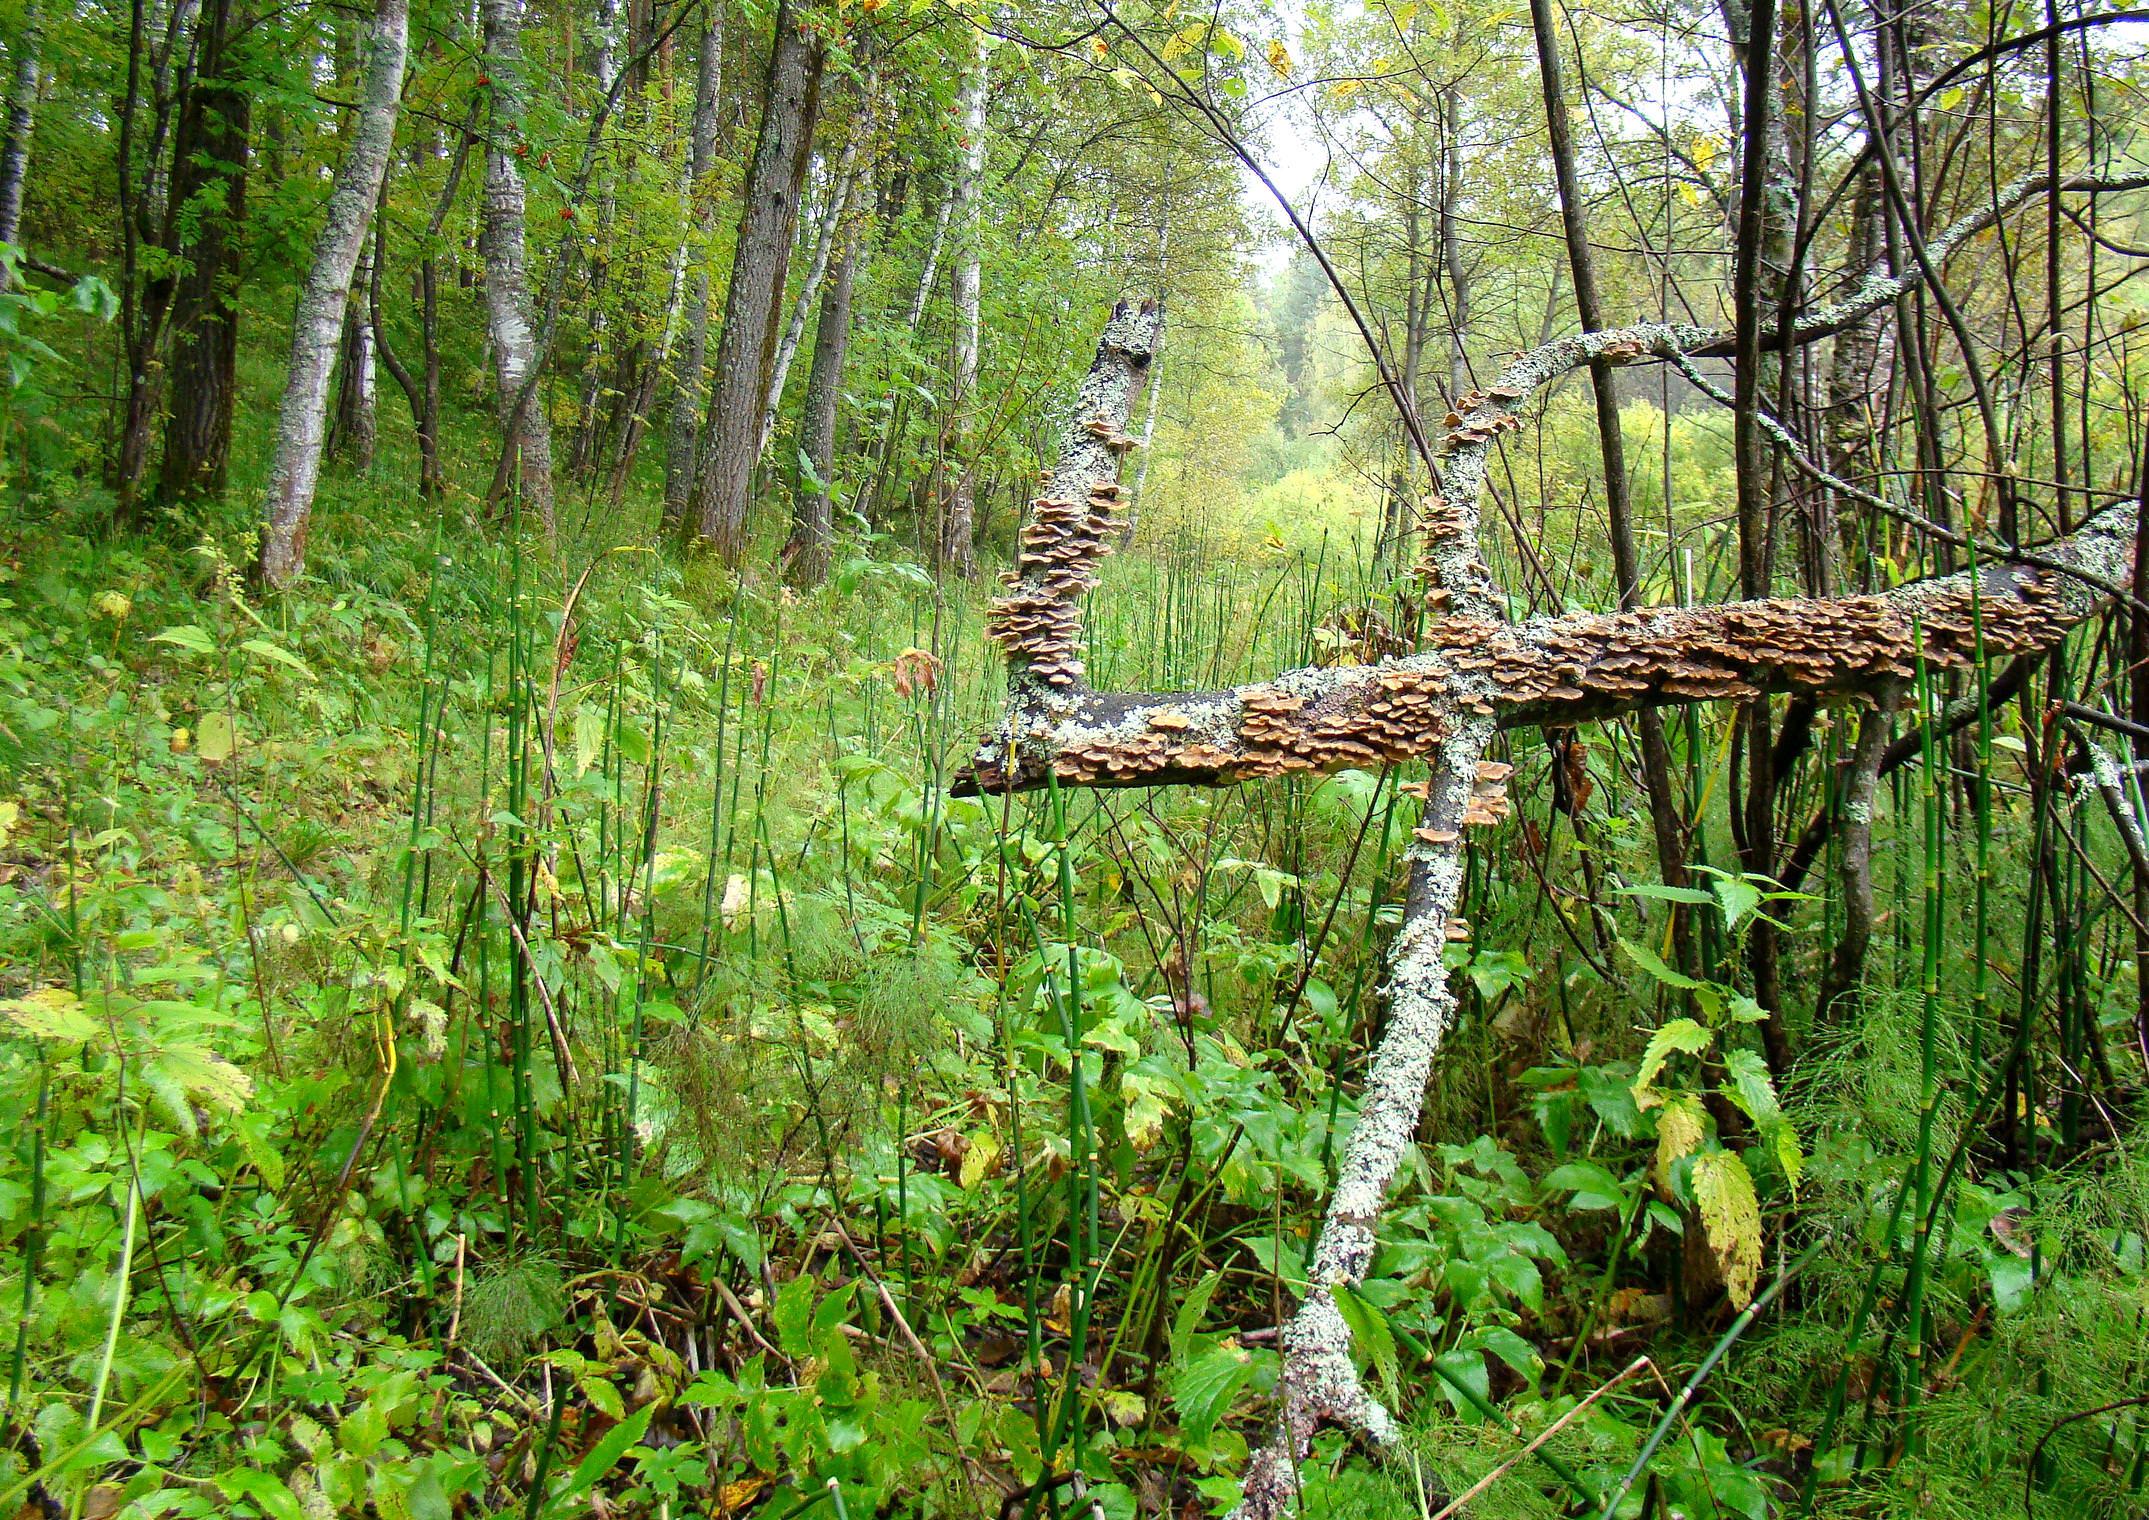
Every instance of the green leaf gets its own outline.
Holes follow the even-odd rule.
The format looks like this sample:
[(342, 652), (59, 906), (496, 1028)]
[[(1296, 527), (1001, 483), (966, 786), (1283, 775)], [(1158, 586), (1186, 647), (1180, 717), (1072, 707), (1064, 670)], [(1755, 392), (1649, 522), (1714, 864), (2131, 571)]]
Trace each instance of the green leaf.
[(1716, 900), (1707, 892), (1690, 888), (1683, 888), (1660, 884), (1645, 884), (1617, 889), (1621, 894), (1694, 905), (1707, 905)]
[(1458, 1349), (1480, 1349), (1491, 1352), (1516, 1373), (1533, 1384), (1543, 1374), (1543, 1363), (1535, 1346), (1511, 1329), (1498, 1325), (1485, 1325), (1471, 1332), (1459, 1343)]
[(1173, 1364), (1185, 1364), (1192, 1341), (1220, 1284), (1221, 1274), (1219, 1270), (1211, 1270), (1190, 1290), (1174, 1319), (1170, 1340), (1170, 1353)]
[(814, 1349), (808, 1331), (817, 1281), (809, 1274), (802, 1273), (779, 1286), (773, 1314), (781, 1348), (787, 1356), (798, 1358), (810, 1355)]
[(1641, 1106), (1650, 1107), (1643, 1099), (1674, 1050), (1696, 1055), (1708, 1049), (1714, 1038), (1713, 1033), (1692, 1019), (1682, 1017), (1668, 1022), (1653, 1032), (1645, 1049), (1640, 1068), (1631, 1088)]
[(1468, 1423), (1480, 1423), (1484, 1417), (1482, 1409), (1467, 1396), (1472, 1393), (1485, 1405), (1490, 1405), (1490, 1382), (1483, 1351), (1452, 1349), (1437, 1356), (1432, 1364), (1441, 1377), (1442, 1391), (1459, 1417)]
[(244, 650), (279, 663), (294, 671), (307, 681), (314, 681), (318, 679), (302, 659), (269, 640), (257, 637), (242, 641), (240, 647)]
[(170, 627), (151, 637), (149, 642), (169, 644), (194, 653), (213, 654), (216, 650), (215, 642), (209, 634), (197, 625), (188, 624)]
[(1182, 1431), (1191, 1442), (1206, 1446), (1217, 1423), (1227, 1412), (1253, 1371), (1251, 1354), (1241, 1348), (1220, 1346), (1209, 1350), (1183, 1367), (1174, 1381), (1172, 1399), (1180, 1419)]
[(1392, 1404), (1397, 1401), (1400, 1379), (1394, 1335), (1382, 1311), (1339, 1282), (1331, 1288), (1331, 1297), (1350, 1330), (1354, 1345), (1361, 1350), (1382, 1379)]
[(206, 712), (200, 718), (195, 737), (195, 752), (205, 763), (216, 764), (228, 759), (237, 746), (237, 738), (231, 718), (223, 712)]
[(577, 1465), (562, 1489), (553, 1495), (546, 1508), (546, 1513), (563, 1517), (584, 1512), (569, 1506), (617, 1463), (640, 1439), (656, 1410), (656, 1402), (645, 1405), (626, 1420), (606, 1433)]
[(1625, 1205), (1625, 1190), (1606, 1167), (1591, 1161), (1574, 1161), (1555, 1168), (1544, 1180), (1547, 1187), (1573, 1191), (1568, 1206), (1576, 1210), (1623, 1209)]
[(1734, 932), (1741, 921), (1758, 907), (1761, 900), (1761, 891), (1744, 877), (1727, 874), (1714, 876), (1711, 884), (1724, 918), (1726, 932)]
[(1752, 1121), (1770, 1147), (1770, 1153), (1795, 1194), (1804, 1159), (1794, 1128), (1782, 1111), (1764, 1058), (1756, 1052), (1744, 1049), (1727, 1051), (1725, 1058), (1726, 1071), (1732, 1080), (1722, 1090)]
[(305, 1509), (284, 1480), (257, 1468), (237, 1468), (216, 1476), (214, 1483), (229, 1499), (246, 1501), (256, 1506), (270, 1520), (307, 1520)]
[(1469, 973), (1481, 996), (1489, 1000), (1505, 989), (1527, 986), (1531, 978), (1530, 965), (1521, 953), (1513, 950), (1480, 950), (1470, 962)]
[[(1624, 953), (1642, 969), (1662, 984), (1681, 990), (1698, 990), (1707, 984), (1672, 969), (1653, 951), (1646, 946), (1621, 936), (1617, 942)], [(1706, 894), (1697, 894), (1706, 899)]]
[(573, 723), (576, 775), (580, 776), (599, 763), (602, 755), (604, 731), (604, 714), (596, 703), (584, 703), (577, 707)]

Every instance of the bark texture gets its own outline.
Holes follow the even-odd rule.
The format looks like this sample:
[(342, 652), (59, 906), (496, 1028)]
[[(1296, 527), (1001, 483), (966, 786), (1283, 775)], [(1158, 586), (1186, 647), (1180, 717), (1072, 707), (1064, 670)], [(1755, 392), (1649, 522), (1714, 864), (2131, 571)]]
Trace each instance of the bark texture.
[(377, 440), (377, 342), (371, 309), (372, 263), (369, 255), (362, 255), (353, 277), (353, 289), (347, 302), (339, 340), (335, 405), (329, 433), (329, 456), (363, 472), (371, 467)]
[(747, 180), (714, 365), (713, 384), (690, 506), (695, 537), (730, 565), (744, 553), (751, 482), (759, 458), (758, 441), (796, 223), (818, 109), (826, 46), (787, 2), (779, 8), (764, 95), (766, 105)]
[(942, 570), (972, 580), (978, 571), (975, 541), (976, 493), (976, 390), (981, 344), (982, 231), (981, 202), (987, 150), (986, 111), (989, 74), (982, 33), (976, 33), (972, 61), (964, 77), (959, 104), (963, 122), (963, 152), (955, 190), (955, 211), (961, 241), (954, 267), (955, 355), (947, 453), (952, 454), (950, 481), (936, 545), (936, 562)]
[(525, 183), (518, 162), (528, 150), (521, 131), (524, 106), (520, 36), (520, 0), (483, 0), (485, 63), (492, 93), (491, 132), (487, 147), (484, 210), (485, 296), (504, 446), (515, 467), (510, 477), (519, 481), (524, 504), (535, 511), (549, 535), (554, 526), (550, 428), (542, 396), (537, 395), (537, 339), (528, 274)]
[(204, 10), (197, 39), (197, 69), (174, 134), (170, 199), (171, 246), (186, 261), (172, 295), (172, 349), (158, 499), (167, 506), (221, 493), (225, 483), (235, 406), (240, 273), (252, 94), (235, 76), (244, 18), (234, 0), (219, 0)]
[(785, 386), (808, 323), (812, 319), (834, 250), (850, 208), (857, 179), (857, 161), (863, 133), (854, 133), (846, 144), (828, 192), (809, 261), (773, 359), (757, 452), (765, 454), (773, 438)]
[(695, 104), (691, 118), (685, 192), (691, 207), (690, 232), (682, 239), (679, 252), (684, 270), (682, 332), (676, 377), (669, 405), (661, 525), (668, 536), (676, 533), (683, 522), (694, 484), (706, 351), (710, 281), (707, 259), (715, 220), (714, 180), (721, 87), (722, 31), (713, 17), (703, 30), (698, 54)]
[(40, 81), (42, 30), (41, 7), (33, 0), (24, 13), (22, 29), (12, 49), (15, 62), (4, 141), (0, 139), (0, 242), (19, 244), (20, 219)]
[[(329, 383), (349, 312), (352, 284), (366, 241), (369, 219), (378, 201), (395, 133), (408, 46), (409, 0), (378, 0), (356, 127), (339, 168), (296, 309), (290, 358), (270, 472), (259, 573), (264, 583), (280, 589), (303, 573), (306, 536), (319, 475)], [(346, 383), (371, 385), (371, 328), (367, 324), (365, 353), (352, 355), (368, 372)], [(365, 453), (371, 456), (370, 398), (367, 405)]]
[(849, 339), (857, 262), (857, 231), (847, 226), (842, 233), (833, 273), (823, 292), (802, 420), (800, 448), (819, 484), (802, 480), (794, 492), (793, 527), (782, 554), (786, 579), (795, 586), (807, 589), (824, 583), (830, 570), (833, 539), (833, 475), (843, 375)]

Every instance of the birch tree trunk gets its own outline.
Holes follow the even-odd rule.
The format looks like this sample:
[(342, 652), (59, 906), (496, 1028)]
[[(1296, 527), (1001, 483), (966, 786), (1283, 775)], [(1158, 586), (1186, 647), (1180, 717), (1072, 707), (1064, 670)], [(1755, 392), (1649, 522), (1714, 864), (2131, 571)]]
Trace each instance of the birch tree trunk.
[(262, 581), (278, 589), (288, 586), (303, 572), (306, 537), (319, 473), (328, 389), (349, 294), (393, 144), (408, 43), (409, 0), (379, 0), (365, 75), (358, 122), (334, 182), (327, 213), (297, 305), (290, 361), (270, 471), (265, 532), (257, 568)]
[[(1160, 322), (1154, 342), (1148, 372), (1144, 422), (1139, 442), (1139, 462), (1118, 545), (1121, 553), (1132, 547), (1138, 533), (1140, 510), (1144, 501), (1153, 456), (1152, 449), (1160, 406), (1166, 330)], [(1168, 270), (1169, 205), (1159, 226), (1155, 289), (1170, 289)]]
[(933, 230), (915, 291), (906, 315), (906, 327), (914, 333), (922, 319), (945, 247), (945, 240), (956, 197), (951, 194), (942, 196), (935, 210)]
[(364, 244), (353, 278), (351, 295), (346, 305), (340, 337), (335, 409), (329, 432), (329, 454), (362, 472), (370, 469), (376, 442), (376, 341), (370, 301), (372, 258)]
[(858, 239), (855, 229), (846, 225), (839, 233), (840, 243), (832, 277), (823, 292), (801, 427), (800, 450), (812, 468), (815, 481), (801, 481), (794, 495), (793, 528), (782, 554), (786, 579), (799, 588), (817, 587), (827, 579), (832, 555), (833, 468), (843, 373), (851, 322)]
[(954, 268), (953, 293), (956, 320), (955, 369), (950, 409), (956, 465), (938, 539), (936, 561), (939, 569), (973, 580), (977, 573), (975, 542), (975, 400), (981, 337), (981, 287), (982, 263), (980, 207), (986, 156), (986, 107), (988, 64), (981, 32), (973, 40), (973, 56), (962, 85), (963, 155), (954, 197), (961, 244)]
[(39, 83), (42, 34), (40, 6), (33, 0), (26, 10), (21, 33), (15, 44), (15, 65), (4, 141), (0, 141), (0, 242), (17, 243)]
[[(616, 343), (610, 340), (610, 320), (603, 304), (610, 270), (605, 254), (618, 211), (614, 173), (608, 161), (598, 199), (597, 235), (593, 243), (585, 296), (590, 336), (582, 374), (569, 468), (578, 477), (596, 471), (604, 427), (604, 379), (606, 348), (615, 347), (624, 360), (632, 346), (624, 333)], [(619, 78), (622, 16), (619, 0), (597, 0), (590, 71), (600, 100), (609, 98)]]
[(679, 533), (694, 486), (706, 346), (710, 284), (707, 260), (716, 212), (711, 177), (715, 162), (721, 89), (722, 31), (713, 15), (701, 36), (686, 176), (687, 197), (692, 207), (691, 229), (680, 244), (680, 257), (686, 261), (683, 327), (676, 379), (669, 407), (661, 527), (667, 538)]
[(522, 9), (517, 0), (483, 0), (485, 58), (492, 89), (491, 131), (487, 145), (484, 208), (485, 297), (505, 449), (512, 460), (511, 478), (519, 481), (525, 504), (535, 510), (549, 538), (554, 529), (550, 430), (542, 395), (525, 394), (537, 363), (536, 336), (527, 270), (526, 191), (516, 156), (527, 149), (522, 137), (523, 87), (519, 29)]
[(787, 1), (779, 7), (764, 97), (765, 108), (744, 191), (696, 483), (690, 502), (695, 535), (728, 564), (737, 564), (745, 549), (747, 512), (766, 393), (798, 211), (818, 110), (826, 45)]

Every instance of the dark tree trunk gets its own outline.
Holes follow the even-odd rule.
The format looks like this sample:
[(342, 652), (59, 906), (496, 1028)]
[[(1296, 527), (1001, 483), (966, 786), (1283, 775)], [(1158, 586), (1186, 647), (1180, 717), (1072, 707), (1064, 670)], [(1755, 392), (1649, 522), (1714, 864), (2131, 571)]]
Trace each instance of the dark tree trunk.
[(191, 234), (175, 250), (187, 261), (174, 289), (167, 414), (157, 495), (165, 505), (222, 493), (226, 480), (235, 408), (241, 238), (244, 228), (251, 99), (232, 74), (237, 63), (234, 41), (244, 22), (232, 0), (214, 0), (203, 10), (196, 76), (181, 110), (174, 140), (170, 223)]
[(787, 2), (779, 7), (764, 98), (765, 110), (745, 188), (721, 331), (713, 367), (713, 386), (700, 451), (702, 458), (690, 506), (695, 535), (728, 564), (736, 564), (745, 550), (747, 510), (791, 250), (818, 109), (825, 50), (821, 37), (801, 27), (798, 13)]
[[(1549, 0), (1532, 0), (1532, 14), (1566, 238), (1579, 318), (1585, 331), (1600, 330), (1604, 325), (1568, 119), (1561, 58)], [(1613, 367), (1600, 358), (1589, 364), (1606, 492), (1608, 536), (1618, 582), (1619, 605), (1630, 610), (1641, 605), (1641, 567), (1635, 539), (1622, 424)], [(1667, 887), (1687, 885), (1687, 844), (1671, 776), (1671, 752), (1660, 715), (1644, 710), (1636, 718), (1644, 781), (1660, 873)], [(1693, 971), (1695, 958), (1687, 915), (1675, 905), (1672, 917), (1674, 950), (1681, 965)]]
[(697, 476), (697, 448), (703, 390), (710, 287), (706, 246), (716, 218), (712, 173), (716, 159), (721, 87), (722, 31), (714, 18), (704, 29), (698, 54), (696, 94), (690, 132), (686, 193), (692, 205), (692, 232), (681, 251), (690, 261), (685, 277), (683, 325), (668, 416), (661, 528), (668, 537), (679, 533)]
[(820, 484), (801, 480), (794, 494), (793, 528), (783, 552), (787, 580), (798, 587), (818, 587), (829, 574), (833, 536), (832, 482), (843, 372), (849, 336), (857, 257), (855, 234), (844, 229), (833, 269), (823, 291), (801, 426), (801, 449)]

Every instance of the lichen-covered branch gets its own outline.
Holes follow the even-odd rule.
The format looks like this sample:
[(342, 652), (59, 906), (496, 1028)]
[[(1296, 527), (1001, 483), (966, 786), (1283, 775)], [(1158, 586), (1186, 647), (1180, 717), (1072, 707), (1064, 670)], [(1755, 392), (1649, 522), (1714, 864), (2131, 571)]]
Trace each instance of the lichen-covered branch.
[(1157, 347), (1164, 317), (1162, 306), (1146, 300), (1137, 308), (1122, 300), (1109, 318), (1064, 434), (1059, 459), (1032, 506), (1021, 535), (1019, 567), (1002, 578), (1009, 592), (994, 601), (987, 629), (1006, 650), (1010, 661), (1009, 732), (1020, 734), (1049, 721), (1086, 687), (1080, 651), (1081, 629), (1079, 598), (1097, 583), (1093, 567), (1117, 539), (1111, 515), (1123, 496), (1117, 480), (1121, 456), (1137, 442), (1127, 434), (1127, 420)]
[(1314, 1255), (1307, 1295), (1282, 1334), (1284, 1362), (1278, 1419), (1272, 1437), (1251, 1457), (1243, 1479), (1241, 1520), (1269, 1520), (1292, 1510), (1298, 1494), (1297, 1470), (1321, 1421), (1334, 1420), (1384, 1445), (1394, 1436), (1393, 1420), (1365, 1389), (1351, 1360), (1349, 1328), (1334, 1300), (1334, 1289), (1358, 1284), (1371, 1266), (1386, 1189), (1417, 1130), (1426, 1084), (1457, 1007), (1442, 952), (1450, 935), (1467, 932), (1454, 915), (1464, 877), (1459, 831), (1470, 822), (1489, 822), (1505, 811), (1506, 767), (1481, 760), (1494, 729), (1488, 719), (1472, 716), (1444, 741), (1427, 787), (1427, 811), (1409, 849), (1410, 873), (1404, 920), (1389, 952), (1388, 1022), (1345, 1150)]

